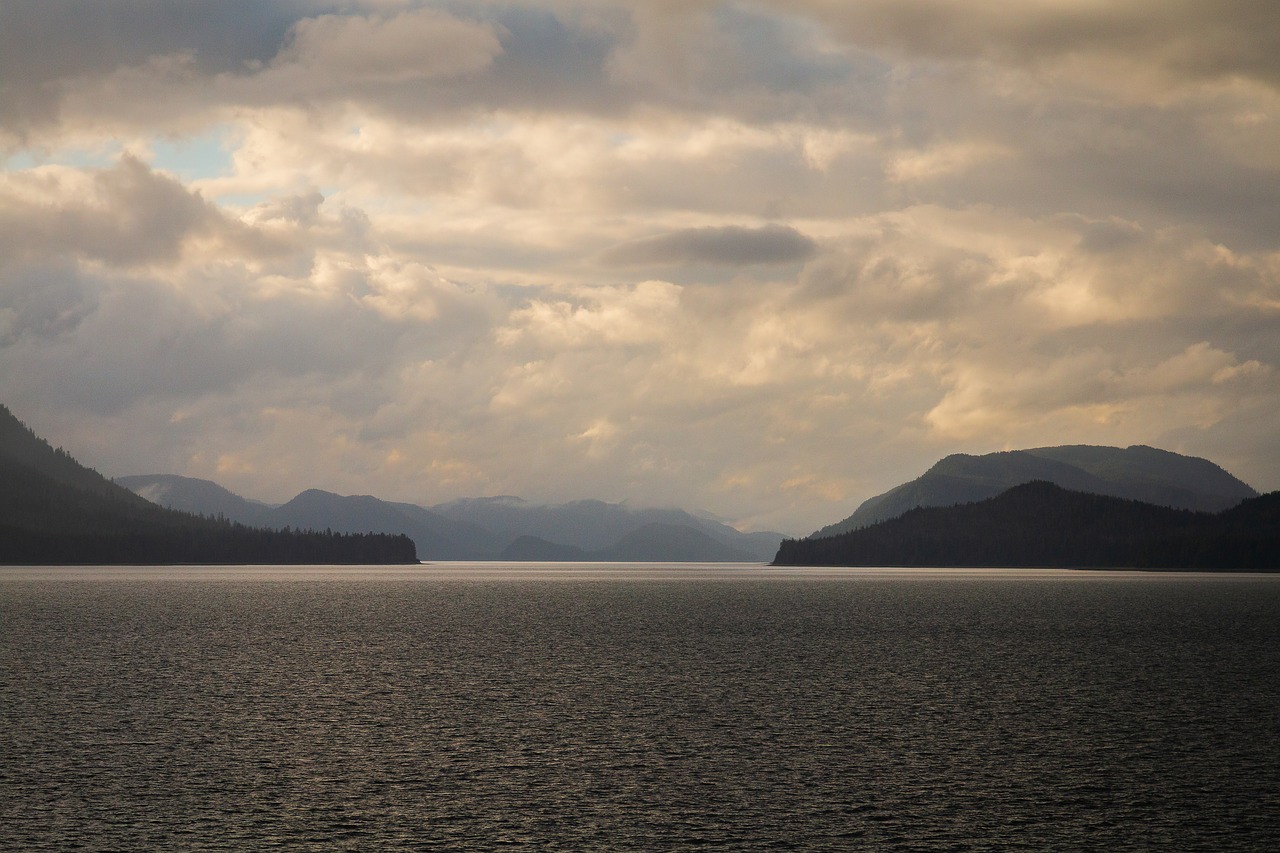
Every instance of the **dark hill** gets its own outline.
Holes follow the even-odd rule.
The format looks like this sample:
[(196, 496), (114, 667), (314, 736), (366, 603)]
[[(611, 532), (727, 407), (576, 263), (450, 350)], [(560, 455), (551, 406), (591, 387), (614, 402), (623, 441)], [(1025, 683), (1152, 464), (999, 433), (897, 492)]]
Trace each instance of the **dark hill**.
[(1132, 499), (1169, 507), (1216, 513), (1258, 493), (1211, 461), (1139, 445), (1126, 448), (1074, 445), (992, 453), (979, 456), (957, 453), (939, 461), (922, 476), (865, 501), (850, 517), (813, 533), (813, 537), (832, 536), (899, 516), (914, 507), (947, 506), (984, 500), (1020, 484), (1039, 480), (1050, 482), (1068, 490)]
[[(24, 483), (33, 488), (37, 482), (45, 484), (51, 489), (55, 487), (73, 490), (77, 493), (109, 498), (122, 506), (143, 511), (150, 504), (125, 490), (120, 489), (95, 471), (81, 465), (61, 448), (54, 449), (13, 415), (6, 406), (0, 405), (0, 464), (7, 475), (22, 479)], [(6, 482), (2, 492), (5, 498), (16, 498), (22, 494), (16, 483)], [(16, 501), (9, 509), (20, 515), (30, 515), (32, 510)], [(7, 520), (16, 517), (7, 514), (1, 517)], [(69, 498), (74, 503), (81, 502), (79, 498)]]
[(416, 563), (412, 542), (405, 537), (266, 531), (158, 507), (78, 463), (61, 449), (54, 450), (12, 415), (7, 408), (0, 406), (0, 563), (15, 564), (358, 563)]
[(1231, 509), (1215, 514), (1176, 509), (1114, 497), (1069, 491), (1045, 481), (1016, 486), (996, 497), (971, 504), (913, 509), (898, 517), (836, 536), (784, 541), (774, 564), (808, 565), (951, 567), (966, 566), (1201, 569), (1208, 570), (1280, 570), (1280, 492), (1249, 499)]

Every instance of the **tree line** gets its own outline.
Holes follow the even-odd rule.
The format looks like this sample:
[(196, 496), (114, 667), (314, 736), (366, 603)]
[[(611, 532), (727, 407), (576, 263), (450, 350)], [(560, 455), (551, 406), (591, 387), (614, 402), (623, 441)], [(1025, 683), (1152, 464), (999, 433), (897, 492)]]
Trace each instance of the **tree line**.
[(783, 541), (773, 563), (777, 565), (944, 567), (1056, 567), (1280, 571), (1280, 491), (1250, 499), (1233, 508), (1217, 514), (1177, 510), (1136, 501), (1069, 491), (1045, 481), (1020, 485), (986, 501), (949, 507), (916, 508), (899, 517), (835, 536)]
[(0, 564), (400, 564), (417, 563), (416, 546), (407, 535), (335, 533), (331, 531), (267, 530), (166, 509), (149, 502), (80, 465), (61, 449), (54, 450), (0, 405)]

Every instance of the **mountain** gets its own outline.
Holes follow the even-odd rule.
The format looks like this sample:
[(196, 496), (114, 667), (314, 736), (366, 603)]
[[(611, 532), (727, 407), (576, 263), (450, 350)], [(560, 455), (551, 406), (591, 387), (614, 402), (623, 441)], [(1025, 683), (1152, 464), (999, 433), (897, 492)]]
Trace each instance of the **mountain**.
[(174, 475), (144, 475), (117, 478), (114, 482), (153, 503), (172, 509), (215, 518), (219, 517), (250, 526), (268, 526), (272, 508), (268, 505), (248, 500), (210, 481)]
[[(51, 488), (55, 486), (71, 489), (77, 492), (111, 499), (126, 507), (141, 509), (148, 507), (148, 503), (118, 488), (95, 471), (79, 464), (62, 448), (54, 449), (13, 415), (7, 407), (0, 405), (0, 463), (9, 475), (44, 482)], [(5, 497), (14, 496), (18, 489), (4, 488)]]
[(918, 506), (948, 506), (988, 499), (1016, 485), (1039, 480), (1053, 483), (1069, 490), (1132, 499), (1169, 507), (1216, 513), (1258, 493), (1211, 461), (1139, 445), (1126, 448), (1076, 445), (990, 453), (980, 456), (957, 454), (945, 457), (918, 478), (865, 501), (850, 517), (813, 533), (812, 538), (827, 537), (894, 518)]
[(1165, 507), (1133, 500), (1066, 490), (1052, 483), (1039, 481), (1016, 486), (985, 501), (945, 507), (915, 508), (895, 518), (830, 537), (784, 541), (774, 561), (779, 565), (905, 566), (930, 567), (989, 566), (1182, 569), (1280, 571), (1280, 491), (1249, 499), (1216, 514)]
[(691, 562), (755, 562), (753, 555), (726, 545), (701, 531), (688, 526), (655, 522), (628, 532), (612, 545), (602, 549), (588, 551), (576, 546), (557, 543), (532, 535), (521, 535), (503, 550), (500, 559), (514, 561)]
[(947, 507), (919, 507), (885, 521), (831, 537), (785, 540), (773, 564), (804, 566), (1047, 566), (1068, 567), (1280, 571), (1280, 491), (1249, 499), (1217, 514), (1184, 510), (1096, 494), (1072, 492), (1048, 482), (1023, 483), (988, 500)]
[[(534, 504), (515, 497), (497, 497), (462, 499), (431, 507), (433, 511), (458, 521), (466, 521), (490, 530), (510, 542), (526, 535), (598, 554), (586, 559), (631, 559), (599, 557), (598, 553), (619, 546), (624, 538), (650, 525), (666, 525), (659, 528), (679, 537), (688, 548), (669, 558), (676, 561), (729, 560), (766, 561), (771, 559), (784, 536), (775, 532), (743, 533), (715, 519), (699, 516), (679, 509), (637, 508), (595, 500), (582, 500), (561, 504)], [(699, 557), (695, 554), (710, 553), (700, 541), (687, 536), (682, 529), (697, 531), (724, 547), (715, 553), (738, 553), (738, 557)], [(656, 544), (645, 553), (662, 550)], [(656, 557), (637, 557), (649, 560), (664, 559)]]
[(210, 481), (171, 475), (122, 476), (115, 482), (165, 507), (272, 529), (329, 530), (340, 533), (368, 533), (405, 534), (414, 541), (418, 553), (423, 559), (442, 560), (491, 559), (497, 557), (505, 541), (486, 530), (464, 522), (457, 522), (413, 504), (388, 502), (369, 496), (343, 496), (316, 489), (304, 491), (285, 504), (275, 507), (245, 499)]
[(530, 535), (523, 535), (512, 541), (500, 554), (500, 559), (504, 561), (523, 562), (532, 561), (555, 562), (574, 562), (590, 560), (592, 556), (576, 546), (563, 545)]
[(625, 505), (588, 500), (552, 505), (533, 503), (511, 496), (462, 499), (431, 507), (385, 501), (369, 496), (342, 496), (312, 488), (277, 508), (246, 500), (209, 481), (166, 475), (122, 477), (117, 482), (165, 506), (241, 522), (283, 528), (363, 532), (404, 533), (414, 540), (419, 555), (426, 560), (535, 560), (768, 561), (776, 552), (783, 535), (774, 533), (745, 534), (717, 520), (673, 509), (634, 509)]
[(604, 559), (623, 561), (686, 562), (749, 562), (754, 559), (752, 555), (727, 545), (704, 532), (686, 525), (657, 522), (652, 522), (625, 535), (604, 553)]
[(261, 530), (159, 507), (83, 466), (64, 451), (52, 448), (0, 405), (0, 564), (338, 563), (416, 563), (412, 542), (403, 536), (353, 536)]
[(501, 543), (491, 533), (476, 526), (454, 521), (414, 504), (387, 502), (371, 496), (342, 496), (312, 488), (301, 493), (287, 503), (273, 510), (268, 518), (273, 526), (360, 532), (403, 533), (413, 539), (423, 559), (442, 560), (468, 560), (492, 558), (500, 551)]

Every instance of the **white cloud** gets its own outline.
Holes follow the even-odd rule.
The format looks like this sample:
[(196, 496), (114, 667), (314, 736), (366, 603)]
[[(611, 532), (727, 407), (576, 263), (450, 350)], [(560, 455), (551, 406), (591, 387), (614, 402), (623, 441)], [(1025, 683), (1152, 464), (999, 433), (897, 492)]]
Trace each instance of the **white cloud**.
[(938, 177), (963, 173), (975, 165), (997, 159), (1012, 153), (1005, 147), (979, 142), (961, 142), (944, 144), (923, 150), (905, 150), (891, 158), (886, 170), (888, 179), (896, 183), (913, 183), (927, 181)]
[(631, 288), (596, 288), (579, 293), (581, 301), (539, 299), (512, 313), (508, 325), (496, 331), (499, 345), (512, 347), (527, 341), (538, 347), (558, 349), (592, 346), (628, 346), (658, 343), (665, 340), (679, 320), (680, 288), (668, 282), (644, 281)]
[[(1259, 488), (1280, 487), (1274, 416), (1280, 409), (1280, 208), (1275, 205), (1280, 97), (1274, 4), (996, 2), (775, 0), (749, 3), (516, 2), (259, 4), (247, 1), (71, 4), (17, 6), (0, 34), (0, 398), (38, 429), (111, 475), (161, 469), (218, 479), (251, 496), (282, 500), (308, 485), (424, 502), (485, 493), (677, 503), (800, 534), (844, 515), (861, 499), (915, 475), (944, 453), (1070, 442), (1162, 444), (1239, 466)], [(156, 167), (155, 153), (216, 132), (226, 159), (194, 181)]]

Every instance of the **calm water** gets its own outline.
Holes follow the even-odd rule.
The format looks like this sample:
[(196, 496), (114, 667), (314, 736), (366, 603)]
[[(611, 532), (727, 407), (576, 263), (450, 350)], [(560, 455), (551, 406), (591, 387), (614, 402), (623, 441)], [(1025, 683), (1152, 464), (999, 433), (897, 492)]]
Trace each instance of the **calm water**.
[(394, 569), (0, 569), (0, 850), (383, 849), (527, 847), (537, 849), (1063, 849), (1264, 850), (1280, 844), (1280, 577), (984, 571), (777, 570), (759, 567), (446, 566)]

